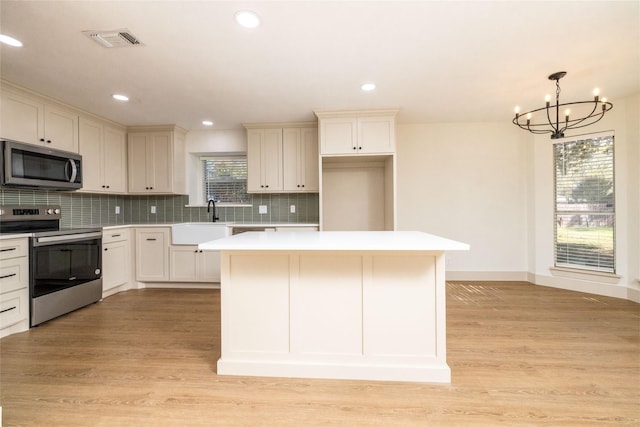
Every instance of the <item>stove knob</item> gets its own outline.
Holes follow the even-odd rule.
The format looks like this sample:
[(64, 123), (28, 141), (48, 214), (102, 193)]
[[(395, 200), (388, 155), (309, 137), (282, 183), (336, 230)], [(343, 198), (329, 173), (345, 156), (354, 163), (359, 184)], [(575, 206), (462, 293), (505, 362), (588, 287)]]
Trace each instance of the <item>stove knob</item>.
[(4, 215), (5, 214), (5, 210), (4, 209), (0, 209), (0, 215)]
[(57, 209), (54, 209), (54, 213), (56, 214), (60, 214), (60, 212), (61, 212), (59, 208), (55, 208)]
[(51, 215), (49, 214), (53, 214), (53, 209), (49, 208), (48, 210), (47, 208), (45, 213)]

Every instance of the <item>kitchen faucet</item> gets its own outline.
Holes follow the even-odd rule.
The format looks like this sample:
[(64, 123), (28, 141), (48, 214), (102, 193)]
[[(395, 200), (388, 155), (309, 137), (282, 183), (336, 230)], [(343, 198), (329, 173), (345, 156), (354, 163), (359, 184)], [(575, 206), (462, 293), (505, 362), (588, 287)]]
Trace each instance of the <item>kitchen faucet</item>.
[(216, 210), (215, 201), (212, 199), (208, 200), (207, 211), (209, 213), (212, 205), (213, 209), (212, 222), (216, 222), (219, 218), (216, 215)]

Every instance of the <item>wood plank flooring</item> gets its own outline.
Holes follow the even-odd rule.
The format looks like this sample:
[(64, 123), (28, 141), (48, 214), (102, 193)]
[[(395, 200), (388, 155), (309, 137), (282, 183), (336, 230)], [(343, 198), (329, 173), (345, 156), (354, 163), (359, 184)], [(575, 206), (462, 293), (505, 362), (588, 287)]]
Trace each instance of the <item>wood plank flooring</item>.
[(448, 362), (453, 372), (451, 385), (412, 383), (217, 376), (215, 363), (220, 353), (220, 332), (219, 291), (150, 289), (127, 291), (26, 332), (0, 339), (1, 368), (0, 391), (4, 426), (420, 426), (449, 425), (640, 425), (640, 306), (632, 302), (515, 282), (456, 282), (447, 284)]

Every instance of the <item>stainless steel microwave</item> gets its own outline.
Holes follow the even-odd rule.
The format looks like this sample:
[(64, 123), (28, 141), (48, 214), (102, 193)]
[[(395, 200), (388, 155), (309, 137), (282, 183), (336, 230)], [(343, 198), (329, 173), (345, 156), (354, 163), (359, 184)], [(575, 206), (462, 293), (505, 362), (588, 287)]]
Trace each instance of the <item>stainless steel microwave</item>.
[(0, 177), (0, 184), (7, 186), (16, 186), (37, 187), (60, 190), (74, 190), (82, 188), (82, 158), (80, 154), (4, 139), (0, 139), (0, 159), (2, 166), (2, 173)]

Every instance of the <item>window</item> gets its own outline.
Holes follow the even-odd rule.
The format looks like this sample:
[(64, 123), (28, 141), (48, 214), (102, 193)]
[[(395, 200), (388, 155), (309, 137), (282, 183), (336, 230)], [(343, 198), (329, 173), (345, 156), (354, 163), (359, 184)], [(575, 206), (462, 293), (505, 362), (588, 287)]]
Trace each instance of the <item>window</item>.
[(615, 273), (615, 211), (614, 188), (614, 134), (601, 135), (583, 136), (579, 139), (556, 143), (554, 147), (555, 175), (555, 264), (558, 267), (568, 267)]
[(203, 170), (203, 200), (206, 202), (210, 200), (214, 200), (221, 203), (250, 203), (250, 197), (247, 193), (247, 164), (246, 157), (234, 156), (222, 156), (218, 157), (201, 157)]

